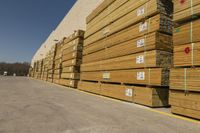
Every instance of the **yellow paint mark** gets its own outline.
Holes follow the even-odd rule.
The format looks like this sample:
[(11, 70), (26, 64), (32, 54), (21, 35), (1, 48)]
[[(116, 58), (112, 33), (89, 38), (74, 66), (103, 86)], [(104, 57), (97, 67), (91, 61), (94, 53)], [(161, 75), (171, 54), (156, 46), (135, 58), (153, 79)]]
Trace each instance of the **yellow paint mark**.
[[(167, 116), (179, 119), (190, 122), (198, 124), (200, 124), (200, 121), (193, 119), (192, 119), (185, 117), (180, 116), (165, 112), (154, 109), (149, 108), (145, 108), (145, 109), (150, 111), (156, 113)], [(45, 82), (48, 83), (53, 84), (59, 87), (66, 88), (79, 92), (89, 95), (101, 98), (108, 100), (122, 103), (123, 101), (116, 99), (111, 98), (100, 95), (95, 94), (91, 93), (76, 89), (73, 89), (69, 87), (67, 87), (60, 85), (49, 82)], [(40, 79), (39, 81), (41, 81)]]
[(179, 119), (190, 122), (198, 124), (200, 124), (200, 121), (193, 119), (192, 119), (185, 117), (180, 116), (169, 113), (157, 110), (153, 109), (149, 109), (151, 108), (147, 109), (152, 112), (158, 113), (163, 115), (175, 118)]

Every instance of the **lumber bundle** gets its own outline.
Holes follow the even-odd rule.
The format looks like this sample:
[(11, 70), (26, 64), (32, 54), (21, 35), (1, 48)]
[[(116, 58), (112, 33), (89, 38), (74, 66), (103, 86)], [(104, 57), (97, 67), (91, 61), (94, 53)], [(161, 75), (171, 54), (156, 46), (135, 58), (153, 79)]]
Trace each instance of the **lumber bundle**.
[(191, 117), (196, 119), (200, 119), (199, 101), (200, 97), (200, 83), (199, 85), (200, 79), (199, 77), (200, 73), (200, 69), (198, 66), (200, 65), (199, 56), (200, 36), (199, 38), (200, 26), (200, 20), (197, 16), (199, 15), (200, 11), (199, 4), (200, 6), (200, 0), (187, 0), (181, 1), (175, 0), (175, 5), (174, 20), (177, 24), (177, 26), (174, 30), (174, 35), (173, 39), (174, 45), (174, 67), (170, 73), (170, 98), (169, 96), (171, 107), (172, 105), (171, 112), (173, 113)]
[(47, 72), (48, 70), (47, 74), (48, 72), (48, 76), (47, 81), (49, 82), (53, 82), (53, 78), (55, 63), (54, 64), (55, 55), (56, 45), (55, 45), (53, 46), (52, 47), (50, 51), (49, 51), (47, 55), (48, 68)]
[(181, 23), (188, 20), (198, 18), (198, 17), (200, 14), (200, 0), (175, 0), (173, 1), (174, 3), (174, 22)]
[(77, 88), (78, 82), (78, 81), (80, 78), (80, 65), (82, 61), (82, 53), (83, 45), (84, 31), (80, 30), (77, 30), (71, 35), (63, 40), (62, 48), (61, 49), (62, 53), (61, 54), (62, 56), (60, 61), (61, 61), (60, 81), (59, 84), (70, 87), (75, 88)]
[[(172, 2), (164, 0), (145, 0), (141, 1), (135, 0), (116, 0), (108, 1), (106, 0), (87, 17), (87, 26), (85, 34), (80, 79), (81, 81), (78, 86), (79, 89), (93, 93), (128, 101), (134, 102), (134, 88), (140, 87), (147, 88), (153, 92), (151, 93), (142, 94), (142, 89), (138, 89), (138, 99), (136, 103), (154, 107), (166, 106), (168, 102), (156, 102), (159, 101), (168, 101), (169, 71), (172, 64), (172, 23), (170, 15), (172, 14)], [(141, 93), (144, 97), (148, 95), (152, 101), (151, 104), (143, 101), (145, 99), (139, 98)], [(156, 97), (153, 89), (158, 90), (162, 89), (164, 94)], [(126, 97), (126, 92), (131, 94)]]

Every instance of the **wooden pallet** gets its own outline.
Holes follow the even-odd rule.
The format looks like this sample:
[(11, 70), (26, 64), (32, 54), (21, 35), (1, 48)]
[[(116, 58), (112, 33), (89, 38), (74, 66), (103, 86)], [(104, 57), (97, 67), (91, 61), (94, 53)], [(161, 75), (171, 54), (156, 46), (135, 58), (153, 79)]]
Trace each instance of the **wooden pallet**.
[(71, 66), (67, 67), (63, 67), (62, 69), (62, 73), (79, 73), (80, 71), (80, 67), (78, 66)]
[[(80, 80), (93, 81), (104, 82), (108, 82), (124, 84), (132, 84), (158, 86), (169, 86), (169, 70), (160, 68), (154, 68), (152, 69), (140, 69), (124, 70), (112, 71), (94, 72), (83, 72), (82, 71)], [(156, 79), (155, 77), (156, 74)]]
[(171, 107), (172, 105), (171, 109), (172, 113), (173, 113), (186, 116), (189, 117), (197, 119), (200, 119), (200, 93), (195, 92), (191, 92), (185, 93), (184, 91), (170, 90), (170, 93), (169, 100)]
[(192, 66), (200, 66), (200, 42), (196, 42), (198, 43), (194, 43), (182, 45), (174, 46), (174, 65), (175, 67)]
[(200, 19), (193, 21), (190, 22), (177, 27), (177, 28), (174, 29), (173, 40), (174, 45), (186, 44), (195, 42), (199, 42), (200, 40), (199, 31), (200, 33)]
[(101, 71), (118, 70), (138, 68), (158, 67), (164, 67), (162, 68), (171, 67), (172, 62), (172, 58), (171, 53), (163, 51), (154, 50), (152, 51), (144, 52), (121, 57), (100, 61), (90, 63), (82, 64), (81, 67), (81, 72), (88, 71)]
[(62, 62), (74, 59), (78, 59), (76, 60), (81, 59), (82, 59), (82, 52), (76, 51), (66, 54), (63, 54), (62, 57)]
[(175, 69), (171, 69), (170, 76), (170, 89), (175, 90), (189, 91), (191, 91), (200, 92), (200, 68), (173, 68)]

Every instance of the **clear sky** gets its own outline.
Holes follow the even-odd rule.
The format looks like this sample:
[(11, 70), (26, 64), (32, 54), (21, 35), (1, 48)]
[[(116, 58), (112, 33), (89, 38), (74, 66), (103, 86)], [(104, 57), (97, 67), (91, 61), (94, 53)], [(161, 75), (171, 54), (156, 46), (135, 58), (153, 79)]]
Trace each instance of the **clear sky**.
[(21, 62), (26, 61), (30, 62), (34, 54), (40, 46), (46, 39), (53, 30), (54, 30), (74, 4), (76, 0), (0, 0), (0, 62), (4, 61), (9, 62)]

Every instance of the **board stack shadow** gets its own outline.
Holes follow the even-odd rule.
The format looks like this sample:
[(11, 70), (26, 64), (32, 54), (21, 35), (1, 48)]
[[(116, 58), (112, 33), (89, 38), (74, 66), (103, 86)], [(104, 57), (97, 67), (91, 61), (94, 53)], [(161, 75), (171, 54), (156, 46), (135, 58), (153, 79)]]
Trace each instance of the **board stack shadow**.
[(174, 49), (174, 67), (170, 73), (170, 103), (172, 107), (171, 109), (172, 113), (178, 114), (198, 119), (200, 119), (200, 67), (199, 69), (200, 63), (200, 35), (199, 37), (200, 29), (200, 21), (199, 17), (200, 13), (200, 0), (186, 0), (182, 1), (178, 0), (174, 0), (174, 21), (176, 24), (176, 28), (175, 26), (173, 35)]
[(62, 45), (61, 51), (62, 51), (61, 55), (62, 57), (60, 61), (61, 61), (61, 65), (60, 78), (59, 84), (70, 87), (75, 88), (77, 88), (78, 81), (80, 80), (80, 65), (82, 61), (82, 53), (83, 45), (84, 31), (80, 30), (77, 30), (71, 35), (63, 40)]
[(171, 0), (145, 0), (141, 1), (133, 0), (116, 0), (108, 1), (106, 0), (96, 8), (87, 18), (87, 26), (85, 34), (83, 52), (83, 56), (81, 68), (81, 76), (78, 88), (81, 90), (105, 96), (136, 103), (152, 107), (157, 107), (168, 106), (169, 82), (169, 69), (172, 64), (172, 21), (170, 17), (172, 14), (173, 8)]

